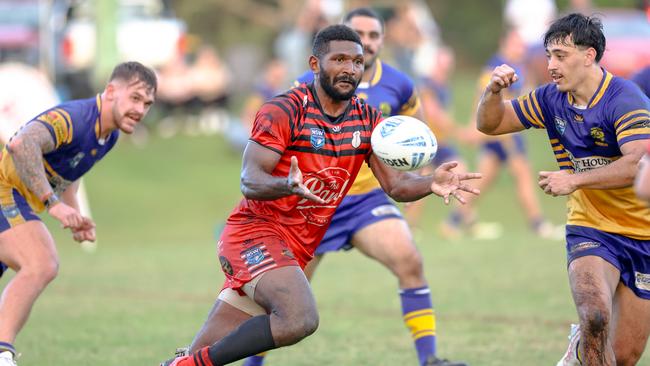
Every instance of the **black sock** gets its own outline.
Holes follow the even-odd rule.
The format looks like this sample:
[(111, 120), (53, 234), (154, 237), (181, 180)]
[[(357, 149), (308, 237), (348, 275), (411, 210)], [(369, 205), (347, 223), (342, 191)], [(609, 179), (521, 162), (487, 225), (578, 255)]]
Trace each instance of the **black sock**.
[(269, 315), (261, 315), (253, 317), (242, 324), (238, 328), (222, 339), (209, 347), (208, 353), (211, 361), (214, 366), (220, 366), (272, 349), (276, 347), (272, 336)]

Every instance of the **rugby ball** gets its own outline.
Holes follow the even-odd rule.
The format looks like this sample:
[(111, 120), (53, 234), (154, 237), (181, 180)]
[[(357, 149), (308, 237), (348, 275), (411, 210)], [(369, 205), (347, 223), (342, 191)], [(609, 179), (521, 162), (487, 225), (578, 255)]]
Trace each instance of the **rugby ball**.
[(395, 115), (382, 120), (374, 129), (371, 136), (371, 142), (373, 153), (385, 164), (395, 169), (406, 171), (419, 169), (430, 163), (436, 154), (438, 145), (434, 134), (425, 123), (413, 117), (400, 115)]

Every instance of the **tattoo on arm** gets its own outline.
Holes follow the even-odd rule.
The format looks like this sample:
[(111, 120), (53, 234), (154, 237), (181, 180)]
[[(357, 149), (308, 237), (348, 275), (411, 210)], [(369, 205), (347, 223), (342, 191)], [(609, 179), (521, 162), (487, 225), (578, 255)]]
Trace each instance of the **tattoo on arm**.
[(44, 197), (53, 190), (52, 189), (47, 179), (43, 162), (43, 154), (53, 151), (55, 147), (55, 142), (48, 129), (38, 122), (31, 122), (23, 128), (17, 135), (12, 138), (7, 147), (12, 158), (17, 172), (20, 178), (31, 192), (40, 198)]

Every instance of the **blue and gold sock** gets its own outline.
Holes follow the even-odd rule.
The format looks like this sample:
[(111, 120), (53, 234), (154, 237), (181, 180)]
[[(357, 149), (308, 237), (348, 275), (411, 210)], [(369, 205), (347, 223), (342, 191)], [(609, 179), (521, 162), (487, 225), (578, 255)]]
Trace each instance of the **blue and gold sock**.
[(262, 366), (264, 362), (264, 359), (266, 355), (266, 351), (262, 353), (258, 354), (257, 355), (248, 357), (243, 364), (243, 366)]
[(400, 289), (400, 295), (404, 322), (411, 333), (419, 359), (420, 365), (424, 365), (429, 357), (436, 355), (435, 316), (428, 286), (418, 288)]

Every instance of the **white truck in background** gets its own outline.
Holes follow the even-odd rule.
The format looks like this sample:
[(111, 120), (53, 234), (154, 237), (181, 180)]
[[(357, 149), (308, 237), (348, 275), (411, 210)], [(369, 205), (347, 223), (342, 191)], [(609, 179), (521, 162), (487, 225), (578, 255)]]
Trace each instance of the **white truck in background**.
[[(186, 45), (186, 26), (184, 22), (173, 16), (167, 1), (155, 0), (117, 0), (116, 46), (118, 61), (135, 60), (151, 67), (159, 67), (179, 56), (184, 54)], [(71, 98), (86, 97), (93, 93), (92, 81), (93, 69), (98, 56), (97, 47), (97, 22), (94, 18), (96, 2), (88, 0), (74, 1), (69, 8), (67, 21), (62, 33), (58, 82), (66, 85)]]

